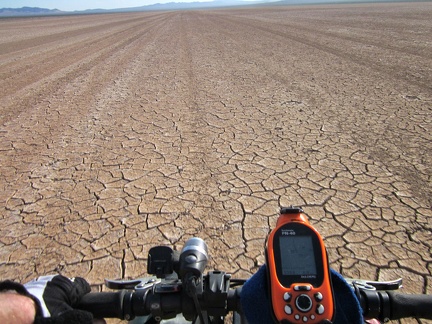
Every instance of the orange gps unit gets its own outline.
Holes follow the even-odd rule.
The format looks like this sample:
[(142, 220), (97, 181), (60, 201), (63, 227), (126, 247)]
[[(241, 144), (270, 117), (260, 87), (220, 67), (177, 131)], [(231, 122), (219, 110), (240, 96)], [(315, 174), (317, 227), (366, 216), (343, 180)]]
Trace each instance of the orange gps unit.
[(322, 237), (309, 222), (302, 209), (298, 207), (282, 208), (276, 226), (267, 238), (266, 254), (267, 268), (273, 316), (278, 323), (331, 323), (335, 316), (334, 298), (326, 249)]

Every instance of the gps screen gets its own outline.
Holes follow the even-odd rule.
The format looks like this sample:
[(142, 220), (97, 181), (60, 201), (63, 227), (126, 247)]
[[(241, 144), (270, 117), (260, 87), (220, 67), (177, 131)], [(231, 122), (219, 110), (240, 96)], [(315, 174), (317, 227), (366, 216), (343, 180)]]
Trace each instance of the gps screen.
[(317, 272), (313, 244), (312, 236), (281, 236), (279, 239), (281, 258), (282, 268), (282, 274), (290, 276), (316, 276)]

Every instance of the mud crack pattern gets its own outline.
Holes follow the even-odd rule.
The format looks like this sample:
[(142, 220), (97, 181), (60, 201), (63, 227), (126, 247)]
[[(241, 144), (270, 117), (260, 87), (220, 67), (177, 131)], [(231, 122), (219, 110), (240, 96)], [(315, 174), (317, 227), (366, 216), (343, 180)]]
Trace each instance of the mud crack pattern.
[(167, 244), (179, 249), (190, 236), (199, 236), (207, 241), (212, 258), (209, 266), (231, 272), (236, 277), (248, 277), (264, 263), (263, 248), (266, 236), (275, 224), (280, 206), (301, 205), (326, 240), (332, 267), (346, 276), (379, 279), (404, 278), (405, 292), (432, 293), (431, 186), (432, 22), (432, 4), (425, 2), (412, 6), (408, 4), (341, 5), (321, 7), (282, 7), (262, 9), (149, 13), (0, 20), (0, 211), (0, 277), (24, 281), (39, 275), (55, 272), (86, 277), (93, 285), (101, 285), (104, 278), (130, 278), (145, 275), (148, 248), (158, 244)]

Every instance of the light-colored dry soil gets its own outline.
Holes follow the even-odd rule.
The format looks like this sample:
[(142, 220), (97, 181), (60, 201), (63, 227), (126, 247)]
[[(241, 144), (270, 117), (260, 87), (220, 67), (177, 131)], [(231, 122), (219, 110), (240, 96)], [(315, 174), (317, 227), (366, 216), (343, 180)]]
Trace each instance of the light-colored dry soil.
[(200, 11), (159, 12), (8, 19), (0, 19), (0, 277), (25, 281), (37, 275), (56, 272), (84, 276), (96, 286), (105, 278), (127, 278), (145, 275), (148, 248), (158, 244), (169, 244), (179, 249), (191, 235), (206, 239), (212, 259), (209, 266), (232, 272), (235, 277), (247, 277), (264, 263), (263, 250), (266, 235), (276, 222), (279, 206), (301, 205), (326, 240), (332, 266), (346, 276), (380, 279), (404, 278), (406, 292), (432, 292), (432, 54), (432, 2), (417, 3), (336, 5)]

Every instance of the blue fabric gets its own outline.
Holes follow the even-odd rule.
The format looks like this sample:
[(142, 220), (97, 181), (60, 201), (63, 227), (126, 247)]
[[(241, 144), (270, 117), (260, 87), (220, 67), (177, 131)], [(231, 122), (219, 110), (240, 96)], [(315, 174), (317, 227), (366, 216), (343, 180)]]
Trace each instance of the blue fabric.
[[(273, 323), (271, 305), (268, 296), (267, 281), (266, 266), (264, 265), (243, 285), (241, 295), (241, 302), (244, 313), (249, 324), (256, 324)], [(336, 316), (333, 324), (363, 324), (362, 309), (353, 291), (341, 275), (335, 271), (331, 269), (331, 277), (333, 286), (336, 308)]]

